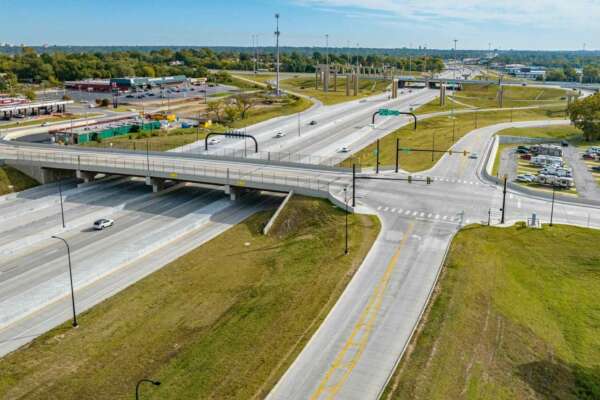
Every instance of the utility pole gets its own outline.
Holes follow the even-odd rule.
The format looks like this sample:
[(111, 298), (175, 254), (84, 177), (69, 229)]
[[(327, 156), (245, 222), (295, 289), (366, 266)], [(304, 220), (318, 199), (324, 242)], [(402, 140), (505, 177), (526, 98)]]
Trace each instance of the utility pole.
[(353, 162), (352, 167), (352, 207), (355, 207), (355, 201), (356, 185), (355, 187), (356, 181), (356, 166)]
[(501, 224), (504, 224), (505, 222), (505, 209), (506, 205), (507, 181), (507, 175), (504, 175), (503, 194), (503, 198), (502, 207), (501, 212), (502, 210), (501, 219)]
[(376, 146), (376, 171), (377, 175), (379, 173), (380, 159), (380, 141), (381, 140), (377, 139)]
[(344, 190), (344, 194), (345, 214), (345, 250), (344, 254), (346, 255), (349, 253), (348, 242), (348, 210), (347, 193), (347, 189), (345, 186)]
[(276, 23), (276, 29), (275, 33), (276, 37), (276, 96), (280, 96), (280, 68), (279, 39), (280, 34), (279, 27), (279, 20), (280, 16), (279, 13), (275, 13)]
[(585, 58), (586, 43), (583, 43), (583, 50), (581, 66), (582, 70), (581, 69), (580, 80), (580, 85), (584, 84), (583, 83), (584, 73), (584, 63), (585, 61), (584, 56)]
[(399, 138), (396, 138), (396, 149), (395, 166), (395, 172), (398, 173), (399, 171), (399, 150), (400, 152), (399, 145)]

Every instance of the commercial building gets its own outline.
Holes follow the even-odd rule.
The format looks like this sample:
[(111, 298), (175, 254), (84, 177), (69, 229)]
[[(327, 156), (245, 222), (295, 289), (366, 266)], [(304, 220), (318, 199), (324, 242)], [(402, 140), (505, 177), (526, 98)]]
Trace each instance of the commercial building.
[(147, 77), (130, 77), (106, 79), (90, 79), (74, 81), (69, 81), (65, 82), (65, 88), (72, 90), (98, 92), (110, 92), (117, 87), (119, 91), (129, 91), (163, 86), (163, 87), (179, 85), (188, 82), (188, 78), (182, 74), (177, 76), (172, 76), (151, 78)]
[(519, 78), (532, 79), (544, 79), (546, 72), (544, 67), (531, 66), (527, 66), (520, 64), (509, 64), (504, 67), (504, 71), (508, 74)]
[(151, 121), (142, 123), (141, 120), (130, 119), (86, 126), (70, 129), (59, 130), (50, 132), (56, 142), (60, 142), (74, 144), (83, 144), (91, 141), (100, 140), (104, 140), (133, 133), (144, 132), (160, 129), (161, 125), (159, 121)]

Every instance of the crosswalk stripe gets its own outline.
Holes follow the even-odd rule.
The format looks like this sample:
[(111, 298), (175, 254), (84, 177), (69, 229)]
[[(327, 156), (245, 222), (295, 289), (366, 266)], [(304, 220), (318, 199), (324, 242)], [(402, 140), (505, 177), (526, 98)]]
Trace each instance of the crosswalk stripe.
[(432, 214), (430, 213), (426, 216), (429, 218), (433, 217), (432, 216)]
[(413, 211), (413, 216), (417, 216), (418, 214), (418, 213), (416, 210), (414, 213)]
[(398, 212), (400, 214), (404, 211), (402, 209), (398, 209), (397, 213)]
[(406, 210), (405, 215), (408, 215), (412, 212), (410, 210)]
[(424, 211), (423, 213), (422, 211), (420, 214), (420, 217), (424, 217), (425, 215)]

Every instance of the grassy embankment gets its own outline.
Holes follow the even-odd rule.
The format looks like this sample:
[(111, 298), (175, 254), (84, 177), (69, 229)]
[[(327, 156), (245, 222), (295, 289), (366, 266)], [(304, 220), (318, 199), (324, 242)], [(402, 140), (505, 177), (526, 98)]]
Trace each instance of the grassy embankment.
[[(564, 97), (567, 93), (564, 89), (515, 86), (504, 86), (503, 108), (555, 104), (564, 103), (566, 106), (566, 101)], [(467, 105), (479, 108), (487, 108), (498, 107), (498, 102), (497, 98), (498, 92), (498, 85), (464, 85), (463, 90), (455, 92), (453, 96), (456, 100)]]
[(0, 195), (4, 195), (10, 193), (22, 191), (38, 185), (40, 184), (38, 182), (17, 170), (8, 166), (0, 167)]
[[(400, 139), (400, 148), (431, 149), (434, 135), (435, 137), (435, 150), (447, 150), (453, 146), (455, 142), (474, 129), (499, 123), (512, 121), (546, 119), (551, 118), (563, 118), (564, 114), (559, 106), (555, 108), (517, 110), (511, 111), (505, 110), (460, 114), (456, 114), (453, 118), (449, 116), (441, 116), (423, 120), (418, 123), (418, 131), (413, 131), (412, 125), (405, 126), (380, 139), (380, 162), (383, 166), (395, 164), (396, 137)], [(400, 166), (407, 171), (418, 171), (425, 170), (431, 167), (442, 157), (444, 153), (435, 153), (433, 162), (429, 152), (413, 152), (407, 153), (403, 151), (400, 155)], [(354, 155), (355, 159), (363, 166), (374, 166), (376, 161), (375, 150), (377, 145), (373, 143)]]
[(302, 77), (300, 78), (293, 78), (282, 80), (281, 83), (282, 88), (289, 90), (293, 92), (316, 98), (326, 105), (330, 105), (353, 100), (374, 95), (386, 91), (391, 82), (389, 81), (378, 81), (363, 79), (359, 79), (359, 92), (358, 96), (346, 96), (345, 87), (346, 81), (346, 77), (338, 77), (337, 88), (334, 92), (333, 77), (330, 83), (330, 91), (326, 93), (321, 89), (315, 89), (315, 78)]
[(521, 227), (497, 228), (470, 226), (459, 232), (452, 243), (448, 259), (432, 300), (418, 331), (382, 398), (386, 400), (487, 399), (543, 399), (588, 400), (600, 398), (600, 311), (596, 296), (600, 289), (600, 251), (591, 244), (600, 241), (600, 231), (574, 227), (559, 226), (530, 229)]
[(0, 399), (116, 399), (131, 397), (138, 379), (148, 377), (162, 381), (161, 387), (144, 387), (145, 399), (204, 399), (263, 398), (298, 354), (329, 311), (362, 261), (379, 232), (379, 224), (373, 216), (350, 215), (350, 256), (344, 256), (344, 213), (324, 200), (293, 197), (268, 237), (260, 233), (273, 211), (259, 213), (81, 315), (78, 330), (66, 323), (35, 340), (29, 345), (0, 360)]

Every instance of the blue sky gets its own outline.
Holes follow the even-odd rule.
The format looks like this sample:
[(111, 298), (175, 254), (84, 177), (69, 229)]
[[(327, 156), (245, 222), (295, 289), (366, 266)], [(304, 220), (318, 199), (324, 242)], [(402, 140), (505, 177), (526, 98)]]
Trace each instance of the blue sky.
[(300, 46), (325, 46), (325, 34), (329, 34), (331, 47), (348, 46), (381, 47), (426, 46), (430, 48), (451, 48), (453, 38), (459, 39), (458, 48), (485, 49), (490, 42), (493, 48), (508, 49), (581, 49), (585, 42), (588, 49), (600, 49), (600, 0), (343, 0), (160, 0), (0, 0), (0, 41), (14, 44), (131, 45), (251, 45), (251, 35), (257, 34), (261, 45), (273, 45), (274, 13), (281, 13), (281, 45)]

